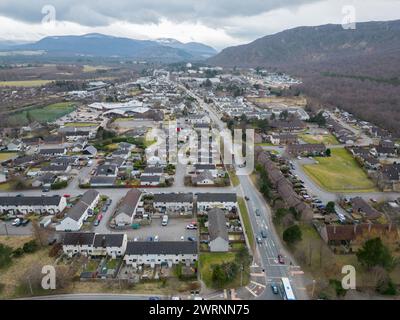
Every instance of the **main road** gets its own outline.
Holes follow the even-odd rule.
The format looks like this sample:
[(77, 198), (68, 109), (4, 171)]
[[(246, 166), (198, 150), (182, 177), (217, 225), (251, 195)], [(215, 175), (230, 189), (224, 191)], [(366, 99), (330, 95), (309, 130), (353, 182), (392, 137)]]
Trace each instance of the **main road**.
[[(296, 298), (304, 300), (309, 299), (304, 286), (304, 280), (301, 271), (290, 254), (283, 246), (272, 222), (272, 212), (270, 207), (253, 183), (249, 175), (238, 175), (240, 183), (237, 192), (240, 197), (248, 197), (247, 206), (252, 229), (255, 236), (259, 235), (261, 230), (265, 230), (267, 234), (267, 238), (262, 238), (262, 244), (256, 244), (254, 255), (254, 263), (261, 265), (265, 272), (265, 276), (267, 284), (275, 283), (279, 284), (282, 277), (286, 277), (290, 279)], [(182, 86), (179, 86), (184, 90), (192, 97), (197, 100), (199, 104), (207, 113), (220, 131), (226, 129), (226, 124), (221, 121), (213, 109), (194, 93)], [(277, 298), (267, 286), (263, 293), (256, 298), (270, 301)], [(285, 264), (281, 264), (277, 261), (280, 253), (284, 258)], [(255, 213), (257, 208), (260, 212), (259, 217)]]

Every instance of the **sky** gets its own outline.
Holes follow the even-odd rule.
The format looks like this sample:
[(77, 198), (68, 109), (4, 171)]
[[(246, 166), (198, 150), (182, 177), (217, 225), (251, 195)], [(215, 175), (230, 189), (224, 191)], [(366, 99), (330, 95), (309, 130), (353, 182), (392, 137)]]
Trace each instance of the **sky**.
[(111, 0), (0, 0), (0, 40), (25, 41), (36, 41), (46, 36), (65, 35), (78, 35), (90, 33), (97, 33), (139, 39), (173, 38), (183, 42), (197, 41), (210, 45), (219, 50), (229, 46), (247, 43), (263, 36), (299, 26), (312, 26), (333, 23), (341, 24), (345, 21), (358, 22), (395, 20), (400, 18), (400, 0)]

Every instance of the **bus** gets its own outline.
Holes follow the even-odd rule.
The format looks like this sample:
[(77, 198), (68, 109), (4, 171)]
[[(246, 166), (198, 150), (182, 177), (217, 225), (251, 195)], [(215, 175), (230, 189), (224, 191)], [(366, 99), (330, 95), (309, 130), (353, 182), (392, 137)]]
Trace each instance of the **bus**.
[(281, 278), (283, 290), (283, 296), (284, 300), (296, 300), (296, 299), (293, 292), (289, 279), (285, 277)]

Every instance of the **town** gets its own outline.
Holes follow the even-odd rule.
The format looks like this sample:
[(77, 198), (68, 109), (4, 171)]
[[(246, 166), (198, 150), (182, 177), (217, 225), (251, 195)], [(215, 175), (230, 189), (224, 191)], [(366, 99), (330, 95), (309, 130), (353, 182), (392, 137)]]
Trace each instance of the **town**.
[[(56, 293), (101, 291), (106, 287), (116, 292), (133, 292), (141, 297), (180, 299), (305, 299), (323, 297), (333, 298), (343, 294), (335, 285), (341, 274), (341, 264), (355, 264), (356, 254), (368, 240), (378, 237), (394, 256), (398, 254), (399, 236), (397, 224), (400, 211), (400, 173), (399, 138), (387, 131), (338, 108), (313, 111), (308, 108), (307, 97), (300, 95), (285, 95), (286, 89), (302, 82), (290, 75), (249, 68), (231, 69), (184, 62), (179, 66), (150, 67), (143, 63), (143, 72), (110, 80), (82, 80), (81, 90), (66, 85), (45, 106), (25, 108), (8, 114), (8, 124), (21, 122), (22, 126), (5, 126), (1, 128), (0, 215), (1, 250), (7, 251), (10, 268), (0, 276), (3, 297), (14, 297), (17, 283), (26, 289), (24, 295), (45, 294), (19, 275), (12, 276), (16, 261), (23, 259), (34, 269), (40, 261), (48, 261), (59, 268), (61, 286)], [(239, 164), (235, 154), (230, 160), (223, 151), (229, 146), (213, 133), (254, 130), (254, 166), (247, 175), (240, 171), (246, 164)], [(5, 89), (2, 96), (18, 104), (25, 89), (13, 89), (12, 95)], [(361, 290), (372, 286), (368, 275), (360, 272)], [(386, 274), (389, 285), (398, 279), (393, 278), (396, 268)], [(54, 90), (44, 84), (40, 92)], [(243, 144), (248, 144), (244, 133)]]

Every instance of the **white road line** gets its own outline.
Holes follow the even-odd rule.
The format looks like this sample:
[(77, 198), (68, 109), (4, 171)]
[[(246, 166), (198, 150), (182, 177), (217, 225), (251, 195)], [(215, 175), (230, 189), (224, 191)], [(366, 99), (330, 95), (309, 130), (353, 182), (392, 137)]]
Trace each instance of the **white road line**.
[(253, 281), (250, 282), (258, 286), (261, 286), (263, 288), (267, 287), (266, 286), (257, 282)]
[(253, 292), (253, 291), (246, 286), (245, 288), (255, 297), (257, 297), (257, 294)]

